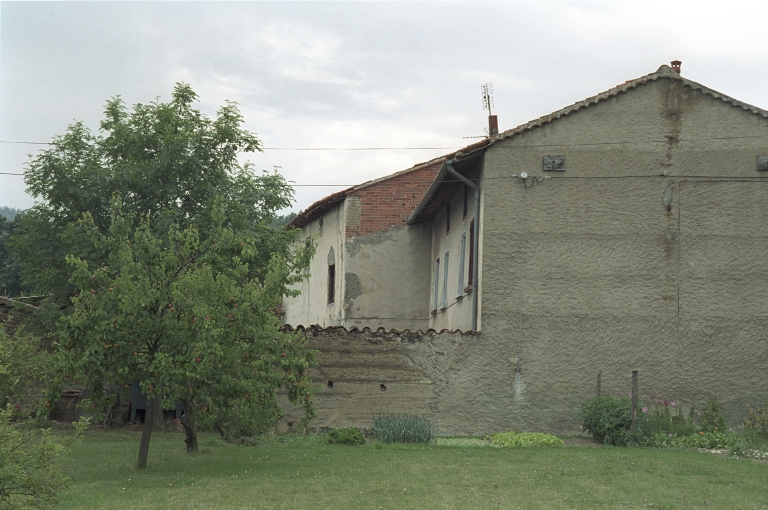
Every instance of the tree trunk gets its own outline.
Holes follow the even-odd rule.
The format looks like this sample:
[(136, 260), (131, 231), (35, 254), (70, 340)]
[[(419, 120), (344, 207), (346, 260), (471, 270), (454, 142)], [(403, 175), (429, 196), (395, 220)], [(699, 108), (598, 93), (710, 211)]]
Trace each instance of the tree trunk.
[(182, 423), (186, 436), (185, 441), (188, 453), (198, 452), (198, 445), (194, 415), (194, 409), (191, 400), (183, 400), (184, 408), (184, 414), (182, 418)]
[(219, 420), (214, 421), (214, 427), (220, 434), (222, 438), (222, 439), (226, 440), (228, 438), (227, 437), (226, 433)]
[(164, 421), (162, 403), (162, 396), (158, 394), (157, 399), (158, 401), (152, 414), (152, 418), (154, 422), (154, 426), (158, 427), (162, 430), (165, 424)]
[(145, 411), (144, 425), (140, 444), (138, 465), (138, 469), (145, 469), (147, 464), (148, 450), (153, 427), (153, 417), (156, 407), (161, 405), (161, 397), (156, 395), (147, 401), (147, 408)]

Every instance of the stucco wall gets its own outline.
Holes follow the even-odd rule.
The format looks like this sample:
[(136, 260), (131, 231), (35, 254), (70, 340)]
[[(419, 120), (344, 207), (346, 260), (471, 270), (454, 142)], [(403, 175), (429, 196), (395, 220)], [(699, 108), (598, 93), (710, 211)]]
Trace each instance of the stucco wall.
[[(309, 325), (318, 324), (322, 326), (340, 325), (343, 318), (343, 304), (344, 244), (345, 236), (346, 200), (335, 206), (302, 227), (305, 236), (313, 239), (317, 245), (316, 255), (312, 259), (308, 272), (310, 276), (294, 287), (302, 293), (298, 297), (284, 298), (283, 305), (285, 312), (283, 320), (286, 324), (299, 325)], [(333, 303), (328, 303), (328, 267), (332, 261), (335, 265), (335, 299)]]
[[(628, 393), (632, 369), (640, 370), (641, 393), (658, 392), (684, 403), (700, 405), (713, 393), (723, 402), (735, 426), (747, 403), (755, 404), (768, 390), (768, 277), (764, 268), (768, 247), (768, 177), (756, 172), (756, 156), (768, 153), (768, 120), (663, 78), (491, 146), (486, 154), (484, 190), (482, 340), (487, 349), (471, 353), (465, 370), (484, 370), (483, 393), (495, 394), (495, 403), (479, 417), (458, 407), (457, 411), (475, 431), (487, 424), (530, 430), (577, 431), (576, 412), (581, 401), (594, 393), (597, 372), (602, 370), (603, 392)], [(566, 155), (566, 172), (542, 172), (543, 155)], [(528, 190), (514, 175), (524, 171), (544, 181), (527, 180)]]
[(344, 326), (418, 330), (428, 328), (429, 316), (428, 302), (430, 274), (430, 229), (424, 226), (410, 227), (394, 227), (384, 231), (348, 239), (346, 243), (345, 265)]
[[(475, 209), (474, 190), (467, 190), (467, 199), (466, 216), (464, 212), (464, 192), (462, 188), (446, 203), (450, 203), (450, 229), (446, 228), (447, 211), (444, 204), (430, 225), (431, 250), (429, 296), (428, 308), (436, 313), (430, 317), (429, 327), (438, 330), (446, 329), (451, 330), (472, 330), (472, 292), (464, 292), (470, 281), (470, 248), (472, 244), (470, 225), (474, 219)], [(435, 265), (438, 258), (440, 262), (439, 274), (435, 275)], [(445, 285), (446, 271), (446, 253), (448, 253), (447, 285)], [(447, 290), (444, 307), (443, 299), (444, 290)], [(466, 240), (462, 243), (462, 236)]]
[[(432, 420), (438, 435), (456, 434), (457, 425), (442, 405), (445, 396), (456, 387), (453, 375), (468, 350), (473, 349), (478, 337), (472, 334), (373, 330), (347, 331), (341, 329), (310, 329), (298, 331), (308, 337), (310, 347), (318, 351), (317, 358), (319, 366), (310, 369), (310, 376), (318, 388), (314, 400), (317, 417), (310, 423), (310, 428), (338, 428), (352, 426), (367, 429), (373, 427), (373, 417), (379, 414), (417, 414)], [(280, 403), (286, 414), (282, 421), (294, 427), (298, 425), (303, 410), (289, 404), (282, 394)], [(477, 412), (481, 409), (470, 405)]]

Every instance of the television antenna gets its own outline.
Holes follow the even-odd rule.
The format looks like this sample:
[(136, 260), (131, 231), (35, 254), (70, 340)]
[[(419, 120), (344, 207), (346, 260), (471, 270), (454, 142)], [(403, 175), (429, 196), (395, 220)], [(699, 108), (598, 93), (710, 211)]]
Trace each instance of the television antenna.
[(481, 85), (481, 89), (483, 98), (483, 106), (484, 110), (488, 110), (490, 117), (492, 114), (492, 109), (494, 106), (493, 101), (493, 97), (492, 82)]

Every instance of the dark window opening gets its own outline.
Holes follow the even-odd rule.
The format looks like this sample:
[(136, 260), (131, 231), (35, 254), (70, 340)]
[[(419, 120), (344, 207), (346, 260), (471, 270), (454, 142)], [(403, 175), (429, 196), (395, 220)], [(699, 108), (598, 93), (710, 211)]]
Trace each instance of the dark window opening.
[(387, 389), (385, 385), (384, 384), (380, 384), (380, 391), (384, 392)]
[(463, 192), (463, 219), (465, 219), (467, 215), (468, 207), (468, 189), (469, 189), (467, 185), (464, 185)]
[(334, 303), (335, 299), (335, 265), (328, 265), (328, 304)]
[(474, 233), (475, 224), (473, 219), (470, 224), (469, 237), (469, 247), (468, 282), (468, 286), (472, 286), (474, 283), (474, 244), (475, 240)]
[(330, 379), (327, 383), (327, 388), (330, 389), (328, 390), (333, 389), (333, 381), (331, 380)]

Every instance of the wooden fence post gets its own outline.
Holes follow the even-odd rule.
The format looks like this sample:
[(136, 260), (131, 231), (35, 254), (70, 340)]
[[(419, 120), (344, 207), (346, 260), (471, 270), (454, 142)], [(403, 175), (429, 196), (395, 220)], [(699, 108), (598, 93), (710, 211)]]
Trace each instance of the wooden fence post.
[(597, 379), (596, 392), (596, 396), (601, 396), (601, 371), (598, 371)]
[(634, 370), (632, 373), (632, 383), (631, 406), (631, 419), (630, 430), (635, 431), (637, 427), (637, 417), (638, 395), (639, 390), (638, 387), (638, 371)]

